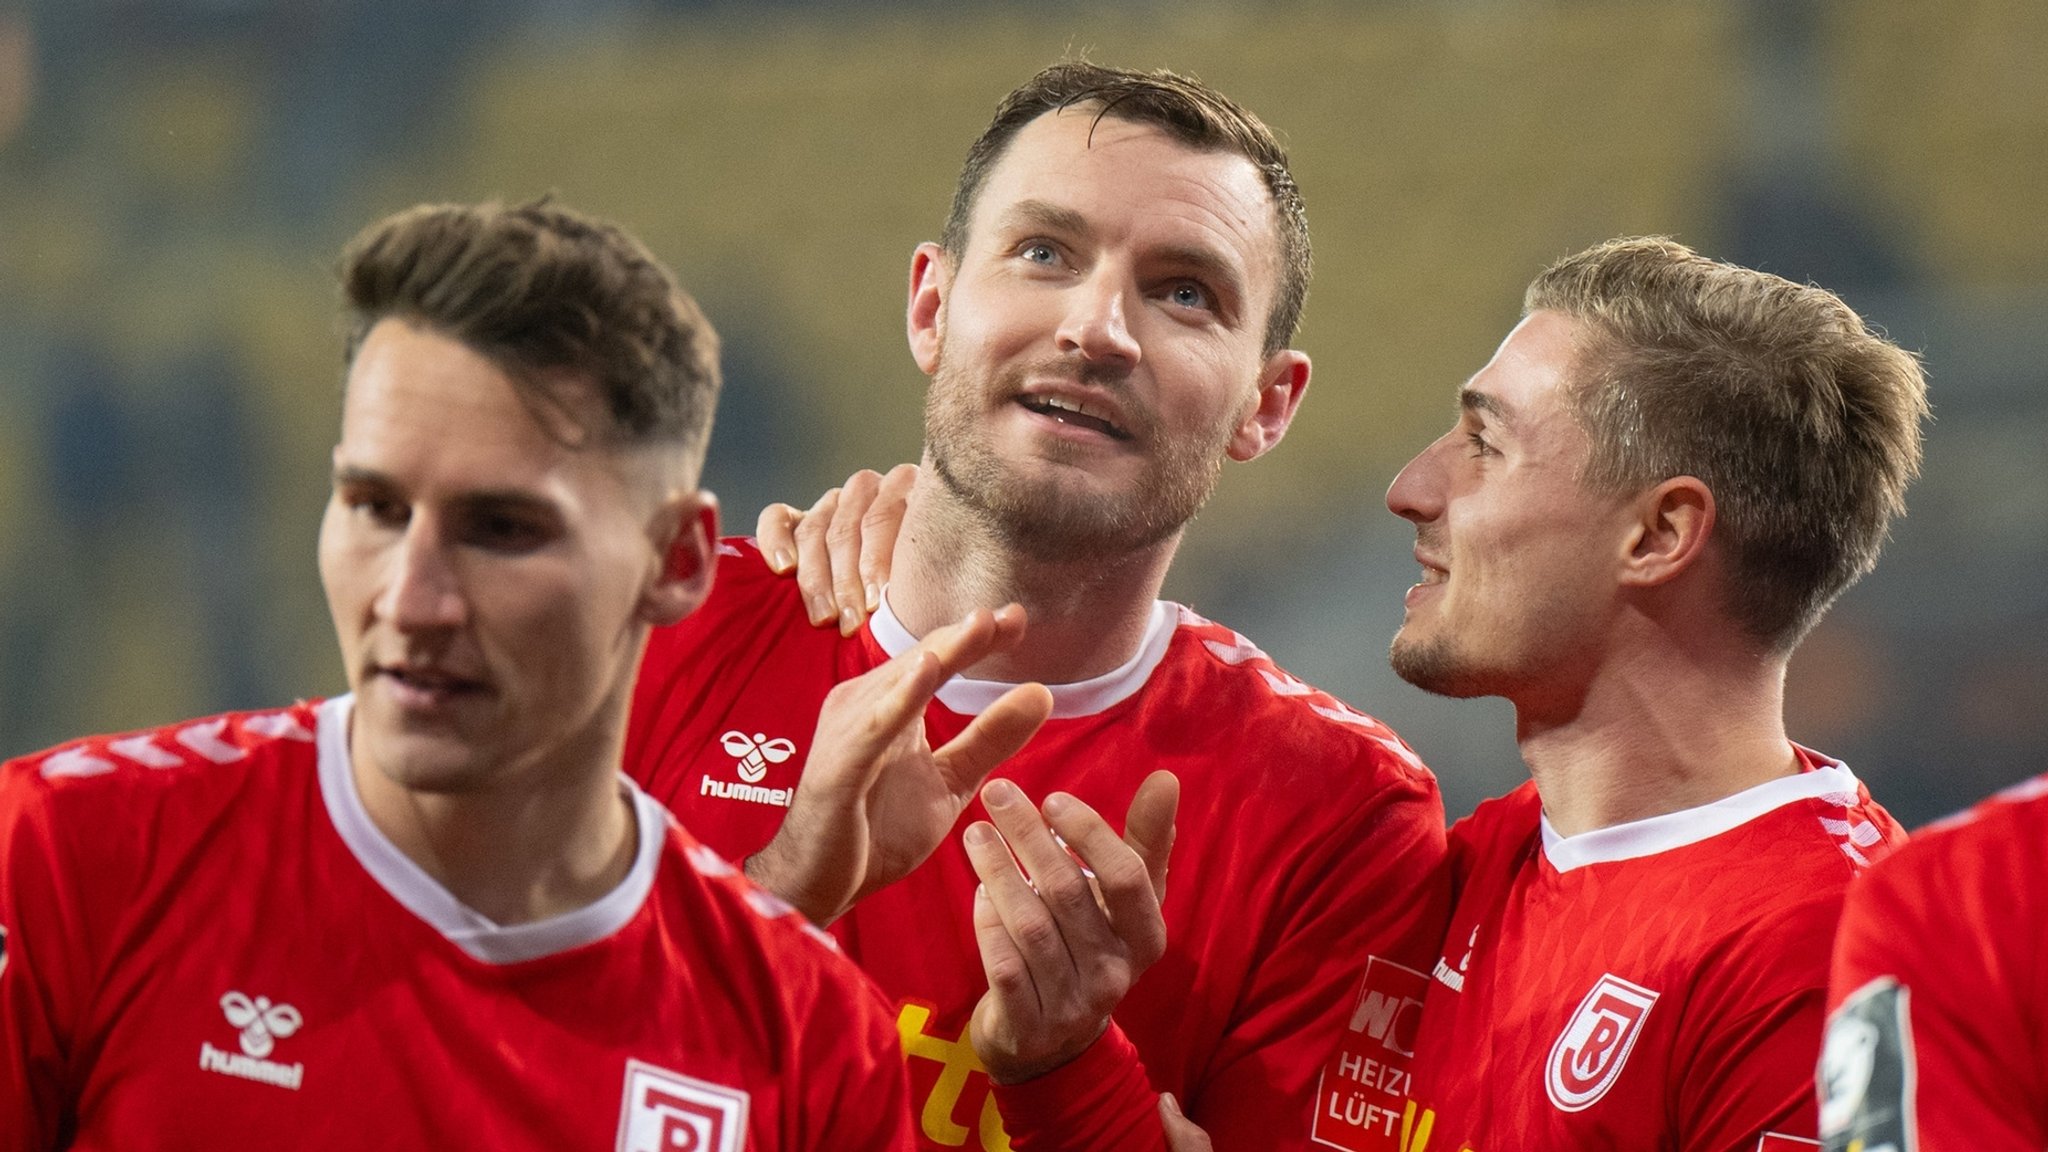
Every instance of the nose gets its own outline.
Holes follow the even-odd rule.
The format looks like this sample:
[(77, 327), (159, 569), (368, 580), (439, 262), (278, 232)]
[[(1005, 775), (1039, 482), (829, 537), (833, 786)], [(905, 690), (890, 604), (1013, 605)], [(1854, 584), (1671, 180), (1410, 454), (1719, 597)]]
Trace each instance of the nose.
[(403, 633), (458, 627), (466, 621), (467, 607), (446, 539), (431, 517), (417, 512), (409, 519), (404, 532), (393, 551), (385, 587), (377, 602), (378, 614)]
[(1142, 350), (1130, 330), (1126, 314), (1126, 285), (1109, 268), (1100, 268), (1067, 293), (1067, 308), (1056, 337), (1061, 352), (1077, 352), (1085, 361), (1128, 370), (1137, 367)]
[(1442, 469), (1438, 454), (1450, 440), (1453, 433), (1444, 436), (1422, 450), (1404, 466), (1391, 483), (1385, 497), (1387, 508), (1396, 515), (1419, 525), (1434, 521), (1441, 515), (1443, 498)]

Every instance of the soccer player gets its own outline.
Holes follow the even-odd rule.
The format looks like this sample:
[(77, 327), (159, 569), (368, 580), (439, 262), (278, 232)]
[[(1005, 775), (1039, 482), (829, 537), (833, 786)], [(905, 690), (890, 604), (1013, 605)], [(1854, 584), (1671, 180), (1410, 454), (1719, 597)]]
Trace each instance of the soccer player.
[[(347, 249), (342, 274), (350, 323), (343, 422), (317, 551), (351, 694), (70, 744), (0, 765), (0, 1149), (430, 1148), (817, 1149), (910, 1147), (904, 1071), (886, 1004), (820, 934), (690, 836), (618, 771), (632, 676), (649, 629), (687, 616), (710, 587), (717, 512), (697, 483), (717, 387), (716, 336), (669, 276), (634, 239), (544, 202), (522, 207), (418, 207), (371, 226)], [(862, 734), (915, 726), (929, 692), (948, 671), (1015, 640), (1015, 628), (981, 613), (859, 685), (883, 706), (823, 717), (819, 756), (875, 753)], [(1026, 733), (981, 729), (943, 754), (999, 756)]]
[[(1442, 809), (1433, 778), (1389, 729), (1288, 675), (1245, 638), (1157, 595), (1186, 523), (1209, 494), (1224, 460), (1253, 460), (1281, 440), (1309, 379), (1308, 357), (1290, 348), (1310, 260), (1300, 199), (1272, 133), (1233, 102), (1187, 78), (1063, 63), (1010, 93), (969, 153), (942, 240), (914, 252), (907, 321), (913, 358), (930, 377), (924, 455), (893, 550), (893, 578), (863, 627), (864, 598), (816, 608), (747, 541), (728, 542), (718, 588), (698, 614), (653, 636), (637, 688), (627, 767), (708, 842), (830, 929), (895, 1004), (924, 1148), (1148, 1147), (1161, 1141), (1153, 1084), (1174, 1091), (1227, 1149), (1305, 1147), (1318, 1071), (1371, 956), (1420, 967), (1441, 934)], [(979, 794), (972, 773), (845, 775), (800, 741), (836, 684), (905, 650), (947, 618), (1010, 600), (1029, 612), (1024, 640), (942, 687), (925, 723), (941, 739), (1029, 680), (1051, 685), (1051, 721)], [(1170, 900), (1157, 901), (1166, 837), (1177, 827)], [(849, 608), (848, 635), (809, 626)], [(1123, 843), (1098, 813), (1126, 813)]]
[(1455, 911), (1430, 979), (1399, 1146), (1404, 1152), (1648, 1148), (1777, 1152), (1811, 1145), (1816, 1129), (1810, 1078), (1821, 1034), (1829, 949), (1849, 879), (1904, 836), (1845, 765), (1787, 740), (1781, 693), (1788, 656), (1836, 596), (1871, 567), (1918, 463), (1926, 394), (1919, 365), (1827, 291), (1707, 259), (1664, 239), (1624, 239), (1560, 260), (1528, 288), (1525, 315), (1485, 367), (1460, 388), (1455, 426), (1406, 465), (1387, 492), (1389, 509), (1416, 524), (1420, 571), (1390, 655), (1397, 673), (1426, 690), (1459, 697), (1498, 695), (1512, 700), (1530, 783), (1483, 805), (1450, 833)]
[(1829, 1025), (1819, 1074), (1821, 1134), (1831, 1152), (2038, 1152), (2048, 1144), (2048, 974), (2048, 775), (2014, 786), (1964, 814), (1916, 834), (1913, 843), (1869, 871), (1850, 888), (1835, 948)]

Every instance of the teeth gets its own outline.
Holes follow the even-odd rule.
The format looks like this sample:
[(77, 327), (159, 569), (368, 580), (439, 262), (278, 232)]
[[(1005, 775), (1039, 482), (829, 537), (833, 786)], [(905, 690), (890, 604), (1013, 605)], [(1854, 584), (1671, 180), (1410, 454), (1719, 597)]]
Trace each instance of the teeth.
[(1052, 396), (1043, 398), (1042, 402), (1048, 407), (1059, 410), (1074, 412), (1078, 414), (1102, 418), (1099, 414), (1089, 410), (1087, 406), (1079, 402), (1062, 397)]

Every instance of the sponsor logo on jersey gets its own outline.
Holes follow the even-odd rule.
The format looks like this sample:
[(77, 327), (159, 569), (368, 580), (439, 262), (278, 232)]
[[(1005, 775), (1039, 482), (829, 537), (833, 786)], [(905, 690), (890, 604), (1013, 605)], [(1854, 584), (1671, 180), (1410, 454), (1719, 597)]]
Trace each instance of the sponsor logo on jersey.
[(737, 781), (716, 780), (707, 774), (700, 780), (700, 795), (784, 807), (792, 806), (794, 787), (772, 788), (761, 785), (770, 764), (781, 764), (795, 755), (795, 746), (789, 739), (771, 739), (761, 733), (749, 734), (733, 729), (720, 736), (722, 749), (736, 759)]
[(1337, 1050), (1320, 1075), (1311, 1137), (1315, 1143), (1352, 1152), (1398, 1152), (1401, 1148), (1401, 1119), (1409, 1090), (1409, 1059), (1413, 1056), (1421, 1010), (1430, 978), (1423, 973), (1372, 955)]
[(1917, 1127), (1912, 1114), (1916, 1075), (1909, 1023), (1909, 992), (1891, 977), (1878, 977), (1851, 994), (1830, 1018), (1817, 1077), (1820, 1102), (1819, 1128), (1823, 1147), (1838, 1152), (1914, 1152)]
[(1659, 994), (1611, 974), (1604, 974), (1574, 1012), (1552, 1048), (1546, 1066), (1546, 1087), (1551, 1101), (1558, 1109), (1572, 1113), (1586, 1109), (1602, 1098), (1617, 1079)]
[(744, 1147), (750, 1094), (634, 1060), (627, 1061), (625, 1087), (616, 1152), (739, 1152)]
[(294, 1035), (303, 1025), (302, 1015), (291, 1005), (273, 1002), (266, 997), (251, 998), (240, 991), (230, 991), (222, 996), (220, 1004), (227, 1023), (239, 1030), (240, 1053), (232, 1053), (216, 1048), (209, 1042), (202, 1042), (199, 1059), (201, 1069), (295, 1090), (301, 1086), (305, 1069), (302, 1063), (285, 1064), (268, 1059), (279, 1041)]
[[(908, 1000), (899, 1005), (897, 1023), (899, 1040), (907, 1059), (933, 1062), (938, 1066), (932, 1086), (921, 1103), (914, 1098), (923, 1078), (913, 1071), (913, 1109), (917, 1112), (920, 1131), (927, 1141), (941, 1146), (978, 1149), (982, 1152), (1011, 1152), (1011, 1143), (1003, 1125), (981, 1061), (974, 1050), (965, 1023), (953, 1030), (931, 1026), (935, 1013), (932, 1004)], [(976, 1116), (972, 1130), (958, 1120), (960, 1114)]]

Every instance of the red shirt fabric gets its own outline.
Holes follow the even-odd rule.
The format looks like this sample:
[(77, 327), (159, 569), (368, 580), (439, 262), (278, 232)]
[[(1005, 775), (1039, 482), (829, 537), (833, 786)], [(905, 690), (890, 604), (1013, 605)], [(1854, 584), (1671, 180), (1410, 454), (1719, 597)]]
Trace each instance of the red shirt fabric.
[(1820, 1044), (1830, 945), (1850, 878), (1905, 837), (1845, 766), (1800, 749), (1806, 770), (1704, 806), (1563, 839), (1548, 826), (1533, 782), (1485, 804), (1451, 830), (1455, 907), (1442, 954), (1431, 968), (1416, 1053), (1411, 1104), (1387, 1128), (1402, 1152), (1585, 1152), (1589, 1150), (1755, 1152), (1811, 1147), (1817, 1130), (1810, 1075)]
[(1876, 1150), (1888, 1143), (1904, 1152), (2039, 1152), (2048, 1146), (2048, 775), (2012, 787), (1964, 814), (1917, 833), (1912, 844), (1852, 884), (1835, 948), (1828, 1039), (1819, 1076), (1823, 1137), (1827, 1148)]
[[(1241, 635), (1162, 601), (1139, 653), (1124, 667), (1089, 682), (1054, 687), (1054, 716), (1022, 752), (998, 769), (1035, 800), (1064, 789), (1119, 824), (1140, 780), (1159, 767), (1174, 770), (1183, 788), (1166, 902), (1169, 949), (1117, 1009), (1109, 1049), (1129, 1038), (1144, 1066), (1119, 1073), (1139, 1091), (1093, 1092), (1109, 1060), (1091, 1051), (1085, 1084), (1065, 1092), (1040, 1082), (992, 1093), (964, 1030), (986, 986), (971, 924), (976, 878), (958, 836), (967, 821), (984, 817), (977, 801), (931, 859), (904, 880), (865, 899), (831, 929), (894, 1004), (912, 1075), (912, 1102), (922, 1148), (1145, 1147), (1161, 1140), (1151, 1092), (1170, 1089), (1222, 1150), (1306, 1147), (1314, 1084), (1370, 955), (1421, 965), (1442, 937), (1444, 822), (1435, 780), (1391, 730), (1286, 674)], [(750, 541), (726, 541), (711, 600), (688, 619), (653, 636), (638, 684), (626, 755), (627, 770), (709, 844), (737, 859), (760, 849), (775, 833), (803, 768), (819, 707), (832, 686), (875, 667), (914, 642), (887, 608), (853, 638), (809, 625), (795, 581), (771, 574)], [(1009, 686), (956, 678), (943, 687), (925, 716), (932, 744), (946, 742)]]
[(502, 928), (463, 906), (385, 838), (364, 813), (348, 760), (349, 697), (78, 742), (0, 767), (0, 1149), (438, 1148), (660, 1150), (907, 1149), (904, 1072), (887, 1010), (859, 972), (781, 903), (748, 883), (623, 779), (638, 821), (639, 852), (619, 888), (587, 907), (539, 922)]

